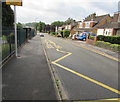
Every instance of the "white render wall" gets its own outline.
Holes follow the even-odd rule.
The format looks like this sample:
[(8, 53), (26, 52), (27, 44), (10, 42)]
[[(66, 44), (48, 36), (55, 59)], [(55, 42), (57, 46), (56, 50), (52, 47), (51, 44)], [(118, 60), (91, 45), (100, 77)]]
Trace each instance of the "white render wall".
[(103, 35), (108, 36), (112, 36), (113, 30), (114, 29), (109, 28), (107, 29), (98, 29), (97, 31), (97, 35)]
[(113, 29), (105, 29), (104, 34), (106, 36), (112, 36)]
[(97, 31), (97, 35), (104, 35), (104, 29), (98, 29)]

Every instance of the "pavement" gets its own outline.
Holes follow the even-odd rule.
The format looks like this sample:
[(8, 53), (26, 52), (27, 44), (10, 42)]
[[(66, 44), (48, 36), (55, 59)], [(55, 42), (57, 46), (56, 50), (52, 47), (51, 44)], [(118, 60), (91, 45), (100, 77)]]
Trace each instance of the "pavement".
[[(47, 34), (43, 34), (46, 36), (41, 40), (43, 41), (47, 49), (48, 56), (57, 72), (57, 73), (64, 88), (64, 90), (69, 100), (95, 100), (108, 99), (112, 100), (113, 99), (117, 99), (120, 97), (120, 93), (118, 85), (119, 76), (118, 75), (118, 66), (117, 53), (115, 53), (112, 57), (102, 53), (97, 51), (98, 49), (93, 46), (88, 45), (81, 43), (77, 41), (73, 41), (71, 40), (54, 37)], [(104, 48), (103, 51), (101, 52), (105, 52)], [(116, 56), (116, 58), (112, 58), (115, 56)]]
[(31, 40), (28, 41), (30, 42), (26, 44), (22, 47), (20, 52), (19, 53), (20, 57), (17, 58), (15, 57), (8, 61), (6, 65), (3, 66), (2, 71), (2, 99), (5, 100), (57, 100), (57, 97), (53, 82), (49, 67), (47, 63), (47, 62), (43, 49), (40, 37), (37, 35)]

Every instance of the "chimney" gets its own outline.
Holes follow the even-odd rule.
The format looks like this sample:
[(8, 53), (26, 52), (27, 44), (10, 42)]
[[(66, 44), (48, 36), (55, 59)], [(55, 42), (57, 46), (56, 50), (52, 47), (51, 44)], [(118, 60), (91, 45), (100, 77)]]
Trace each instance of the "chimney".
[(112, 21), (114, 22), (118, 22), (119, 14), (117, 11), (115, 14), (114, 12), (113, 20)]
[(92, 20), (93, 19), (96, 17), (96, 13), (93, 13), (91, 16)]

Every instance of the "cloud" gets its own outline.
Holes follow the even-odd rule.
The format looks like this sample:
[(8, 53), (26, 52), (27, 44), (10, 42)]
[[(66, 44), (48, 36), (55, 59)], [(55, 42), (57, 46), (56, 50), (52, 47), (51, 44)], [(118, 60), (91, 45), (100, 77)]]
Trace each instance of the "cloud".
[(23, 6), (21, 7), (17, 7), (17, 20), (20, 22), (29, 22), (42, 21), (47, 23), (51, 23), (51, 22), (59, 20), (63, 21), (67, 19), (69, 17), (73, 18), (77, 20), (81, 20), (83, 19), (90, 14), (94, 12), (95, 12), (99, 15), (106, 14), (110, 13), (111, 14), (117, 11), (117, 6), (118, 0), (114, 0), (114, 3), (113, 0), (104, 0), (104, 2), (100, 2), (99, 0), (84, 0), (84, 2), (81, 0), (38, 0), (23, 0)]

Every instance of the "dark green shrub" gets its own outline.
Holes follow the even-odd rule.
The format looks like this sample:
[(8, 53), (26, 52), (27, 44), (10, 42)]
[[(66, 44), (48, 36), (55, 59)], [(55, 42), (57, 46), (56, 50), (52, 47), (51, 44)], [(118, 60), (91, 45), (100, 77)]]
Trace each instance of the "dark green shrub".
[(104, 41), (104, 37), (106, 37), (102, 35), (98, 35), (97, 38), (98, 41)]
[(89, 39), (94, 40), (94, 36), (89, 36)]
[(111, 44), (110, 46), (111, 50), (120, 52), (120, 45), (118, 44)]
[(63, 35), (64, 31), (60, 31), (60, 33), (63, 39), (64, 36)]
[(97, 41), (96, 43), (96, 47), (97, 46), (104, 48), (108, 48), (109, 50), (111, 43), (102, 41)]
[(118, 44), (112, 44), (108, 42), (101, 41), (97, 41), (96, 44), (96, 46), (108, 49), (114, 51), (119, 52), (120, 50), (120, 45)]
[(116, 44), (120, 44), (120, 36), (107, 36), (99, 35), (98, 37), (97, 35), (97, 40), (100, 41), (111, 42), (109, 43)]
[(57, 37), (61, 37), (61, 35), (57, 35)]
[(63, 34), (63, 36), (67, 38), (68, 36), (69, 38), (70, 32), (69, 30), (65, 30)]
[(55, 35), (56, 33), (57, 32), (52, 32), (49, 34)]

